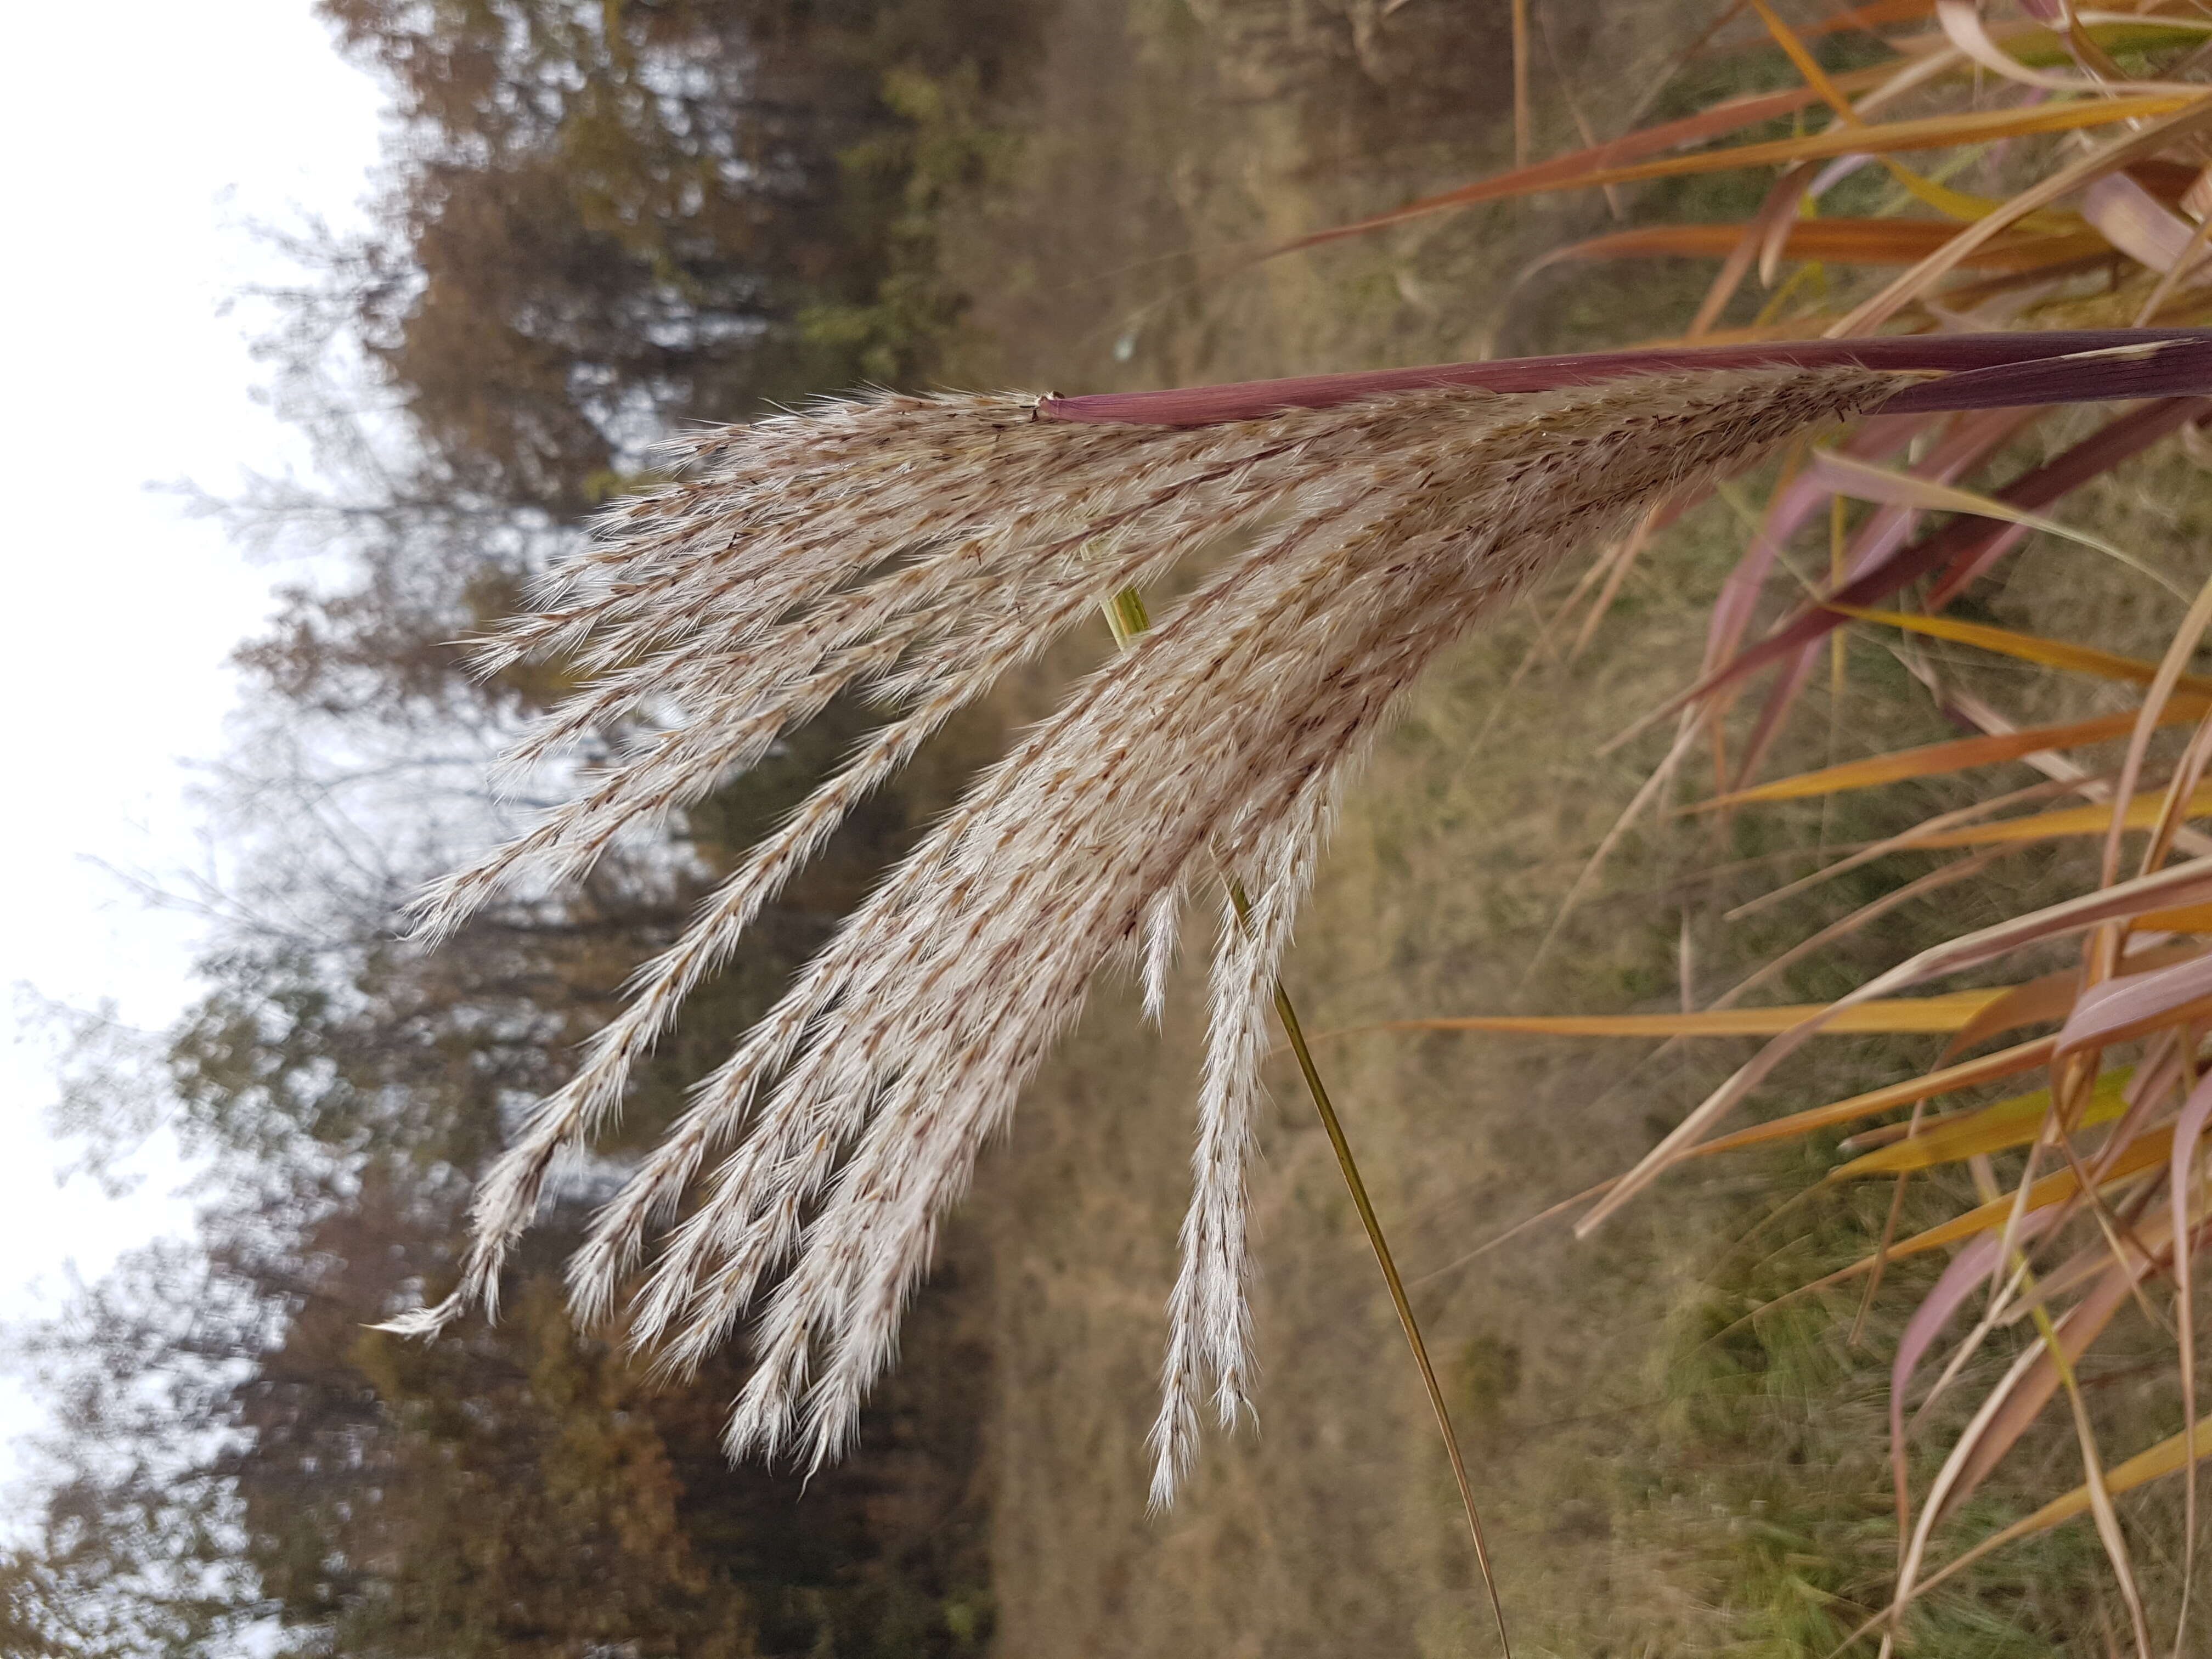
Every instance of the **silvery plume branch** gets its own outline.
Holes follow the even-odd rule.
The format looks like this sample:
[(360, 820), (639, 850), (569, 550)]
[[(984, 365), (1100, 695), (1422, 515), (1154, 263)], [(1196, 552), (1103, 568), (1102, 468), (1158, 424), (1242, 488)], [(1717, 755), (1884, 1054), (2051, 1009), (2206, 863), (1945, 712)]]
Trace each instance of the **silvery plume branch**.
[(1233, 1420), (1250, 1392), (1247, 1188), (1272, 984), (1343, 782), (1395, 704), (1437, 654), (1542, 569), (1620, 529), (1666, 493), (1739, 469), (1790, 435), (1863, 414), (2212, 391), (2212, 335), (2133, 332), (1838, 340), (1496, 362), (1127, 396), (875, 396), (691, 437), (679, 449), (678, 483), (617, 507), (477, 657), (483, 669), (559, 653), (595, 678), (521, 741), (511, 759), (525, 769), (611, 729), (645, 731), (525, 834), (431, 887), (416, 907), (418, 935), (433, 941), (510, 884), (574, 878), (617, 837), (651, 827), (747, 769), (841, 693), (870, 698), (885, 716), (869, 739), (725, 879), (482, 1182), (459, 1288), (393, 1328), (432, 1334), (472, 1304), (495, 1314), (501, 1271), (561, 1155), (586, 1147), (617, 1113), (633, 1069), (765, 905), (866, 794), (896, 773), (945, 721), (1121, 591), (1159, 579), (1194, 549), (1243, 532), (1240, 550), (1018, 742), (848, 919), (785, 995), (696, 1091), (683, 1115), (596, 1218), (569, 1273), (579, 1316), (603, 1320), (627, 1289), (630, 1340), (684, 1371), (753, 1316), (756, 1362), (728, 1426), (730, 1452), (830, 1458), (848, 1442), (948, 1206), (1104, 965), (1141, 954), (1155, 1006), (1182, 896), (1241, 880), (1250, 914), (1222, 913), (1181, 1273), (1172, 1292), (1154, 1496), (1165, 1502), (1195, 1449), (1201, 1399)]

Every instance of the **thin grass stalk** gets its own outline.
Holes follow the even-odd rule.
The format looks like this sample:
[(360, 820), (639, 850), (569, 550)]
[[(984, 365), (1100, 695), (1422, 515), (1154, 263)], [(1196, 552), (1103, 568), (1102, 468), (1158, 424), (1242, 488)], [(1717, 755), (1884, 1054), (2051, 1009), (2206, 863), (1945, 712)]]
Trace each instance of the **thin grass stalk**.
[(1510, 9), (1512, 71), (1514, 108), (1515, 166), (1518, 168), (1528, 166), (1532, 146), (1533, 112), (1530, 93), (1530, 0), (1511, 0)]
[[(1466, 1516), (1474, 1550), (1505, 1659), (1511, 1659), (1511, 1644), (1496, 1577), (1466, 1462), (1420, 1328), (1347, 1138), (1310, 1051), (1295, 1004), (1279, 978), (1273, 984), (1273, 1005), (1325, 1131), (1406, 1337), (1440, 1433)], [(1102, 607), (1118, 647), (1126, 651), (1152, 624), (1141, 593), (1131, 587), (1117, 592)], [(1233, 874), (1224, 875), (1224, 884), (1240, 927), (1250, 927), (1253, 907), (1241, 881)], [(1147, 973), (1147, 1001), (1157, 1001), (1164, 993)], [(1160, 925), (1171, 928), (1172, 916)]]
[(1276, 991), (1276, 1010), (1324, 1127), (1392, 1298), (1393, 1304), (1413, 1353), (1445, 1446), (1469, 1526), (1470, 1534), (1504, 1652), (1510, 1659), (1511, 1648), (1496, 1579), (1471, 1484), (1446, 1402), (1406, 1291), (1343, 1129), (1323, 1084), (1288, 995), (1279, 985)]

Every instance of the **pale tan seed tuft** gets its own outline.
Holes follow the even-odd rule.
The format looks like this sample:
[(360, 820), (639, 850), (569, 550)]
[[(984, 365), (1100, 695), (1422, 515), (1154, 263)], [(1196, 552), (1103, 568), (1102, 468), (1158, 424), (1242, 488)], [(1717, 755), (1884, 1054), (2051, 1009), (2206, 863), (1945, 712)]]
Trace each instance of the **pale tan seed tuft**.
[(555, 1159), (599, 1135), (617, 1113), (633, 1069), (767, 902), (861, 798), (901, 768), (931, 732), (1122, 589), (1155, 580), (1194, 548), (1242, 528), (1249, 543), (1030, 731), (850, 917), (784, 998), (699, 1087), (686, 1113), (598, 1218), (570, 1273), (579, 1314), (605, 1318), (630, 1283), (633, 1339), (682, 1372), (754, 1316), (757, 1365), (729, 1425), (731, 1452), (831, 1458), (849, 1441), (947, 1208), (1104, 963), (1137, 956), (1157, 1013), (1184, 894), (1218, 893), (1232, 873), (1250, 896), (1246, 920), (1224, 909), (1214, 957), (1191, 1203), (1173, 1292), (1153, 1497), (1166, 1504), (1196, 1449), (1202, 1401), (1231, 1422), (1252, 1391), (1247, 1192), (1273, 985), (1340, 790), (1393, 706), (1437, 653), (1540, 569), (1618, 530), (1667, 491), (1738, 468), (1791, 434), (1879, 404), (1894, 380), (1859, 368), (1761, 368), (1657, 375), (1537, 395), (1437, 388), (1199, 429), (1036, 422), (1022, 397), (877, 398), (713, 434), (690, 445), (680, 483), (611, 513), (593, 544), (540, 586), (539, 609), (483, 648), (485, 667), (565, 652), (599, 677), (520, 745), (515, 763), (530, 767), (620, 721), (652, 730), (522, 837), (435, 885), (417, 906), (419, 932), (434, 939), (513, 882), (574, 878), (617, 837), (680, 811), (749, 766), (841, 692), (874, 698), (889, 717), (857, 757), (745, 859), (679, 940), (641, 971), (633, 999), (483, 1182), (460, 1287), (398, 1328), (432, 1333), (472, 1304), (492, 1310), (506, 1254), (533, 1216)]

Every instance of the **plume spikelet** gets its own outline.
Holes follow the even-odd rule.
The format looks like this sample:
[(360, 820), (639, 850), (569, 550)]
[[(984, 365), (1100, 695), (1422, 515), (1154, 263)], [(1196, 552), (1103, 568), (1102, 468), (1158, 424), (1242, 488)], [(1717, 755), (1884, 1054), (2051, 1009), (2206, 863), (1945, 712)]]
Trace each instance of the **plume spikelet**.
[(714, 894), (483, 1182), (459, 1289), (400, 1326), (430, 1333), (472, 1304), (494, 1310), (501, 1267), (562, 1152), (586, 1146), (617, 1112), (631, 1070), (769, 900), (855, 805), (950, 717), (1121, 590), (1155, 580), (1195, 547), (1241, 530), (1243, 547), (1019, 740), (848, 920), (777, 1005), (697, 1089), (684, 1115), (598, 1218), (570, 1270), (579, 1313), (603, 1318), (629, 1286), (632, 1340), (681, 1373), (755, 1315), (755, 1369), (730, 1422), (729, 1449), (823, 1462), (848, 1443), (948, 1207), (1103, 965), (1139, 959), (1157, 1010), (1184, 895), (1218, 892), (1233, 875), (1249, 904), (1224, 910), (1214, 958), (1191, 1201), (1173, 1293), (1153, 1497), (1165, 1504), (1197, 1445), (1201, 1400), (1233, 1422), (1251, 1390), (1246, 1194), (1273, 984), (1346, 776), (1421, 670), (1480, 617), (1548, 563), (1620, 529), (1667, 490), (1735, 468), (1793, 433), (1880, 404), (1899, 377), (1848, 364), (1665, 373), (1533, 394), (1448, 386), (1192, 428), (1041, 422), (1025, 397), (880, 397), (713, 434), (691, 443), (677, 485), (617, 509), (533, 597), (540, 608), (483, 649), (485, 667), (562, 652), (599, 677), (519, 745), (517, 765), (535, 765), (617, 724), (647, 732), (526, 834), (428, 891), (416, 919), (433, 939), (509, 884), (574, 878), (611, 842), (701, 799), (842, 692), (872, 698), (886, 721)]

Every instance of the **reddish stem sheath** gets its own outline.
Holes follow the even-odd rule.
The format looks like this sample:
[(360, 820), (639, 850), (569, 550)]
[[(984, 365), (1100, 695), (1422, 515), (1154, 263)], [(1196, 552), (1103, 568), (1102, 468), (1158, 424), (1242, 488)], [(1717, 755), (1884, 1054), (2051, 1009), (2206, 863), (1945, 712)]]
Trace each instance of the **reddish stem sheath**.
[(1814, 367), (1849, 364), (1942, 377), (1912, 380), (1883, 407), (1901, 413), (2161, 397), (2212, 395), (2212, 329), (2094, 331), (1905, 336), (1778, 342), (1547, 356), (1291, 378), (1211, 386), (1044, 398), (1036, 410), (1039, 420), (1191, 427), (1259, 418), (1291, 409), (1318, 410), (1393, 392), (1443, 386), (1481, 386), (1502, 392), (1540, 392), (1650, 373), (1785, 364)]

